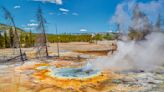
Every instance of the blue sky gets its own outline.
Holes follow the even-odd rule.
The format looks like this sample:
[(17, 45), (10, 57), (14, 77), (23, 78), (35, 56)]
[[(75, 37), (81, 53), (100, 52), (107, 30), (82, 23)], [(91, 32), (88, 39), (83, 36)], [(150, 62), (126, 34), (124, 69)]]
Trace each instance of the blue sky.
[[(114, 15), (117, 7), (120, 3), (128, 1), (129, 2), (128, 0), (0, 0), (0, 6), (4, 6), (11, 12), (14, 17), (17, 26), (28, 31), (30, 27), (35, 33), (35, 31), (34, 27), (37, 26), (36, 19), (36, 14), (37, 8), (40, 4), (44, 12), (44, 15), (48, 23), (46, 28), (48, 33), (55, 33), (55, 25), (59, 26), (58, 27), (58, 31), (61, 33), (80, 33), (80, 29), (81, 31), (94, 32), (106, 32), (111, 30), (115, 31), (115, 26), (111, 24), (110, 25), (110, 21)], [(148, 3), (154, 1), (158, 1), (156, 0), (135, 0), (135, 2), (137, 2)], [(4, 23), (6, 24), (8, 23), (4, 20), (2, 12), (0, 12), (0, 23)], [(48, 2), (41, 2), (43, 1), (50, 1)]]

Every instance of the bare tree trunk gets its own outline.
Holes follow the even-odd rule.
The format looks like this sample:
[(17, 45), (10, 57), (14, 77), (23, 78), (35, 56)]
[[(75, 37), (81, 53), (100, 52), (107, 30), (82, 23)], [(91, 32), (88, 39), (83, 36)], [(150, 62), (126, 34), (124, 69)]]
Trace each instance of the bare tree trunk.
[(46, 21), (43, 16), (42, 14), (42, 10), (39, 6), (37, 14), (38, 25), (38, 29), (41, 31), (41, 35), (43, 35), (43, 42), (40, 43), (44, 46), (45, 46), (46, 50), (45, 52), (47, 57), (49, 56), (48, 51), (47, 40), (45, 27)]
[(46, 48), (46, 56), (48, 57), (49, 56), (48, 52), (47, 41), (45, 30), (45, 28), (42, 22), (43, 31), (44, 39), (44, 45)]
[(19, 39), (18, 33), (16, 28), (15, 23), (13, 19), (13, 17), (11, 20), (13, 24), (14, 29), (16, 37), (17, 37), (17, 38), (16, 42), (18, 39), (18, 46), (21, 58), (22, 61), (24, 61), (22, 51), (20, 41), (20, 37)]
[(56, 24), (56, 29), (57, 41), (57, 49), (58, 57), (60, 57), (59, 46), (59, 39), (57, 26)]

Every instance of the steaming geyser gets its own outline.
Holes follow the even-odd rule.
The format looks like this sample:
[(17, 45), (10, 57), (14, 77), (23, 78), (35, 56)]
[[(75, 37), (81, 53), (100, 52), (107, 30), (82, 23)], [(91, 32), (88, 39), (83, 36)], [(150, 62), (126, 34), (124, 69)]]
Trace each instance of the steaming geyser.
[(56, 68), (52, 68), (48, 69), (51, 71), (48, 73), (49, 76), (54, 77), (60, 78), (73, 79), (79, 79), (83, 80), (81, 79), (91, 78), (95, 76), (99, 75), (102, 73), (98, 70), (96, 70), (92, 69), (90, 64), (87, 64), (87, 65), (81, 68), (58, 68), (54, 69)]
[(59, 87), (63, 89), (72, 88), (75, 90), (79, 90), (81, 88), (85, 86), (91, 85), (91, 84), (96, 86), (97, 85), (101, 85), (101, 81), (102, 82), (109, 79), (108, 73), (99, 70), (93, 69), (91, 63), (90, 65), (89, 63), (82, 67), (71, 68), (69, 67), (56, 68), (55, 66), (45, 65), (45, 66), (43, 65), (35, 67), (36, 70), (37, 68), (37, 72), (34, 73), (33, 76), (36, 79), (40, 81), (37, 81), (42, 83), (40, 84), (44, 84), (53, 85)]
[(56, 69), (54, 72), (53, 70), (49, 73), (48, 74), (53, 77), (54, 76), (60, 78), (76, 79), (91, 78), (92, 77), (100, 74), (100, 71), (96, 70), (82, 71), (82, 69), (80, 68), (59, 68), (61, 69)]
[(36, 69), (41, 70), (47, 70), (49, 71), (46, 75), (53, 77), (60, 78), (65, 79), (63, 78), (68, 79), (78, 79), (83, 80), (81, 79), (91, 78), (95, 76), (97, 76), (101, 74), (101, 71), (93, 69), (92, 70), (92, 65), (89, 63), (87, 63), (84, 67), (78, 68), (57, 68), (54, 66), (41, 66), (36, 68)]

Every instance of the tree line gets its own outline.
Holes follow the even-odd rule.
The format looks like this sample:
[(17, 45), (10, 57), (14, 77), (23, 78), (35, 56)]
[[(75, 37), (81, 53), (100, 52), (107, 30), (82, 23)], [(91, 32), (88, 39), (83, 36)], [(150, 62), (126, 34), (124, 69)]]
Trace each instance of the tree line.
[[(95, 34), (94, 36), (90, 34), (57, 34), (59, 35), (53, 34), (47, 34), (47, 39), (49, 43), (54, 43), (59, 42), (63, 43), (72, 42), (89, 42), (91, 43), (103, 40), (112, 40), (116, 39), (117, 35), (118, 34), (112, 33), (107, 33), (103, 34)], [(21, 47), (27, 48), (36, 46), (37, 42), (36, 39), (38, 35), (39, 34), (33, 33), (31, 31), (29, 32), (21, 32), (19, 33), (20, 39)], [(7, 48), (14, 47), (14, 38), (13, 31), (14, 30), (10, 29), (8, 34), (6, 31), (2, 32), (1, 31), (0, 38), (0, 48)]]
[[(0, 48), (17, 48), (17, 47), (14, 40), (15, 36), (13, 30), (11, 29), (13, 28), (9, 29), (9, 33), (8, 33), (5, 31), (1, 32), (0, 35)], [(36, 37), (32, 34), (31, 30), (30, 32), (26, 32), (25, 34), (25, 32), (21, 32), (19, 33), (20, 39), (21, 48), (22, 47), (27, 47), (25, 48), (30, 47), (34, 46), (35, 42), (34, 37)]]
[(106, 33), (104, 34), (93, 34), (95, 35), (89, 34), (57, 34), (59, 35), (53, 34), (49, 34), (47, 35), (48, 41), (52, 43), (60, 41), (58, 42), (88, 42), (92, 43), (97, 41), (106, 40), (112, 40), (116, 39), (116, 35), (118, 34), (110, 33)]

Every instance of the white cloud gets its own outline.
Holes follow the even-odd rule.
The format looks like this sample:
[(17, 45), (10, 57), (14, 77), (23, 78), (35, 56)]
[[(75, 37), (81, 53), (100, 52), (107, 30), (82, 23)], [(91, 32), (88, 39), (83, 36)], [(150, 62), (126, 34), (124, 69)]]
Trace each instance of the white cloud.
[(61, 5), (63, 3), (62, 0), (55, 0), (56, 4), (60, 4)]
[(25, 30), (34, 30), (34, 28), (26, 27), (22, 28)]
[(72, 12), (72, 15), (77, 16), (80, 14), (74, 12), (73, 14)]
[(53, 12), (49, 12), (49, 15), (54, 15), (54, 13)]
[(111, 32), (109, 33), (113, 32), (113, 30), (110, 30), (106, 32)]
[(55, 3), (59, 5), (62, 5), (63, 4), (62, 0), (32, 0), (35, 1), (40, 1), (46, 3), (44, 2)]
[(59, 8), (60, 11), (65, 12), (69, 12), (69, 10), (64, 8)]
[(18, 9), (22, 7), (18, 5), (17, 5), (13, 7), (16, 9)]
[(89, 30), (85, 29), (80, 29), (80, 32), (87, 32)]
[(27, 24), (27, 26), (31, 27), (35, 27), (39, 25), (35, 23), (29, 23), (31, 24)]

